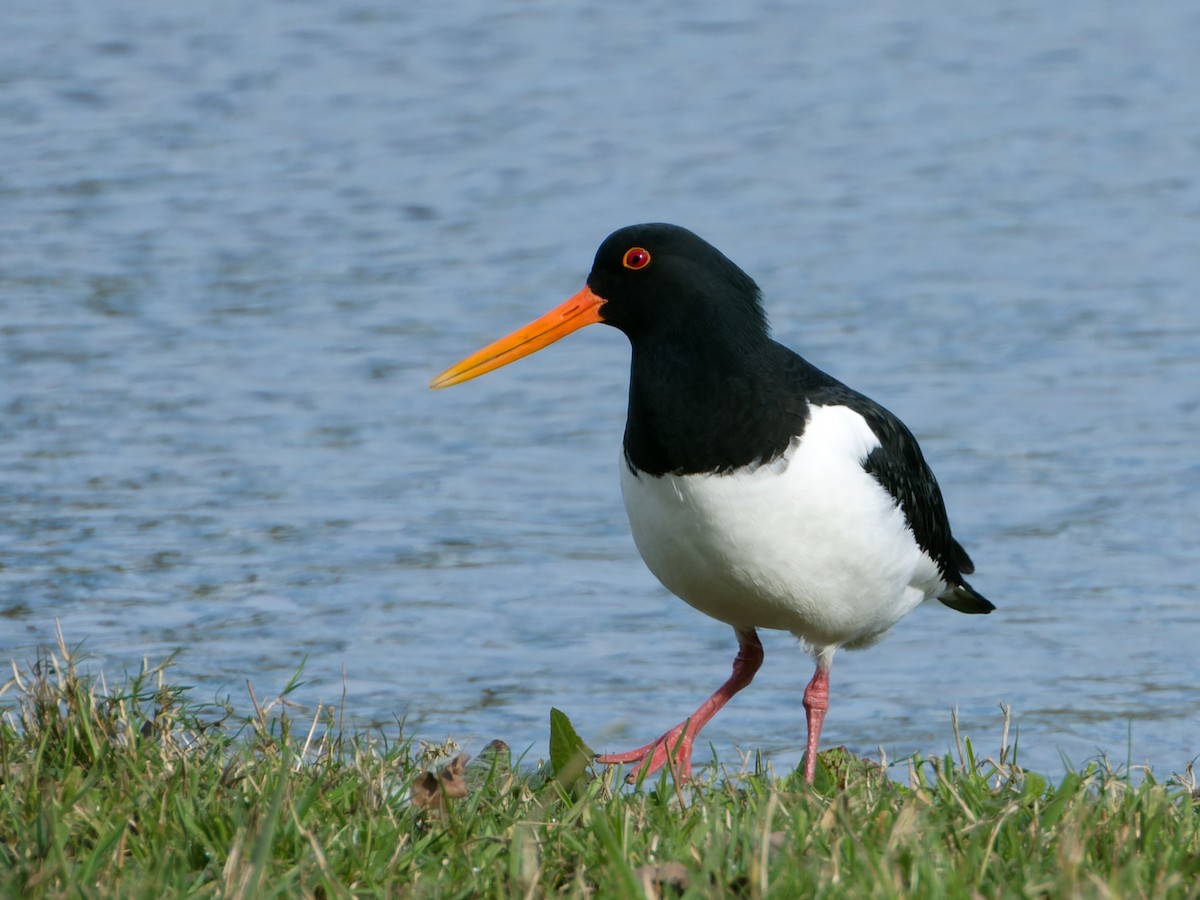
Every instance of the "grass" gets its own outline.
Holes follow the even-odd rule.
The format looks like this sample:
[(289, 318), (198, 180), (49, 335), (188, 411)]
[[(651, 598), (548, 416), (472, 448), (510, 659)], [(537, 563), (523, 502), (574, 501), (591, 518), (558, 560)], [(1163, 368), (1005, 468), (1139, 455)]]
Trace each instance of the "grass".
[(562, 716), (552, 737), (559, 768), (510, 766), (506, 748), (496, 745), (464, 767), (453, 747), (429, 748), (376, 733), (345, 733), (332, 709), (299, 719), (283, 694), (240, 718), (226, 706), (194, 703), (185, 689), (169, 685), (166, 665), (144, 671), (114, 689), (77, 671), (71, 650), (61, 645), (0, 689), (0, 897), (539, 897), (546, 896), (825, 897), (1195, 897), (1200, 895), (1200, 798), (1191, 769), (1165, 783), (1092, 764), (1053, 783), (1016, 765), (1005, 746), (995, 758), (977, 759), (969, 740), (959, 740), (957, 756), (907, 760), (889, 774), (877, 764), (834, 749), (822, 754), (815, 787), (792, 775), (704, 770), (697, 786), (676, 787), (666, 776), (624, 789), (614, 774), (562, 761), (578, 740)]

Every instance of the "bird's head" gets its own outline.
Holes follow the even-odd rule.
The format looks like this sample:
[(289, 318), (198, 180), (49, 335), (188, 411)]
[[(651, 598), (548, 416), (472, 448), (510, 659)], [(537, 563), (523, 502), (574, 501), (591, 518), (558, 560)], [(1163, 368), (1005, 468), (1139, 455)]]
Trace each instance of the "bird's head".
[(687, 229), (667, 224), (643, 224), (622, 228), (610, 235), (599, 247), (585, 287), (551, 312), (469, 356), (436, 377), (430, 384), (434, 390), (465, 382), (528, 355), (589, 324), (601, 322), (622, 330), (632, 341), (681, 340), (704, 335), (737, 339), (766, 336), (766, 325), (755, 282), (714, 247)]

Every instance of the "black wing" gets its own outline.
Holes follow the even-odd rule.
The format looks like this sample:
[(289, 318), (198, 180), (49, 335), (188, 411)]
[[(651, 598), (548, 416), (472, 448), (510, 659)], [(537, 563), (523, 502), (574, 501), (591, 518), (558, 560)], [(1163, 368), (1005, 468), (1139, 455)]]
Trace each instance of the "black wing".
[(914, 436), (899, 419), (879, 404), (830, 378), (829, 383), (809, 395), (815, 405), (845, 405), (862, 414), (881, 444), (871, 452), (863, 464), (864, 469), (876, 479), (897, 502), (920, 547), (934, 560), (949, 587), (939, 599), (946, 605), (960, 612), (977, 614), (991, 612), (995, 606), (965, 583), (962, 576), (974, 572), (974, 566), (967, 553), (952, 535), (942, 494)]

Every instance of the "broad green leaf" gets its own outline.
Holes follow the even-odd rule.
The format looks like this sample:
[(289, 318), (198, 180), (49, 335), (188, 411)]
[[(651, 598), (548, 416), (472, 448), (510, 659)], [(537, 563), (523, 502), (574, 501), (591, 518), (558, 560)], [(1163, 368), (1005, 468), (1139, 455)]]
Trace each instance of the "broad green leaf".
[(564, 786), (574, 782), (594, 756), (593, 752), (577, 733), (566, 714), (556, 708), (552, 708), (550, 714), (549, 756), (552, 769), (559, 780)]

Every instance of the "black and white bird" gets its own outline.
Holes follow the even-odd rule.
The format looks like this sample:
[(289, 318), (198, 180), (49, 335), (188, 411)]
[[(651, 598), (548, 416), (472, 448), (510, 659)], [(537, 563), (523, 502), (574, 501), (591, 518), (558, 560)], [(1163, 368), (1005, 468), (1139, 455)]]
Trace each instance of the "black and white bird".
[(610, 324), (628, 336), (632, 349), (628, 410), (620, 470), (622, 493), (636, 545), (648, 567), (666, 588), (700, 611), (733, 627), (739, 643), (731, 677), (689, 717), (644, 747), (596, 757), (604, 764), (636, 764), (632, 775), (649, 774), (669, 762), (676, 778), (690, 777), (693, 740), (730, 697), (750, 683), (764, 658), (756, 628), (780, 629), (796, 636), (815, 658), (816, 670), (804, 694), (808, 731), (804, 776), (813, 781), (821, 726), (828, 706), (829, 670), (837, 649), (868, 647), (922, 602), (934, 599), (961, 613), (989, 613), (994, 606), (964, 581), (974, 564), (952, 536), (941, 491), (912, 433), (888, 410), (818, 369), (770, 337), (757, 284), (718, 250), (686, 229), (665, 223), (622, 227), (602, 242), (584, 288), (558, 308), (453, 366), (430, 382), (433, 389), (458, 384), (519, 359), (590, 323)]

